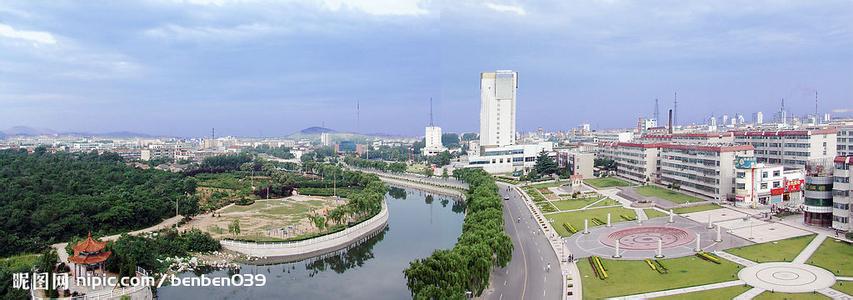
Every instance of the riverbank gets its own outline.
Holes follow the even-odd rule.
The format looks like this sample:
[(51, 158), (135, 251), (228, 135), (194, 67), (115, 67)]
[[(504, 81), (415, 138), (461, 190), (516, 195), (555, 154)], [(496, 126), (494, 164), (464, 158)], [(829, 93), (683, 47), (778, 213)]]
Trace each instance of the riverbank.
[(467, 184), (455, 182), (449, 180), (445, 181), (442, 179), (434, 179), (414, 177), (410, 175), (399, 175), (371, 170), (352, 168), (354, 169), (363, 172), (377, 175), (384, 182), (390, 185), (404, 187), (417, 190), (438, 194), (456, 197), (460, 199), (465, 200), (467, 188), (468, 188)]

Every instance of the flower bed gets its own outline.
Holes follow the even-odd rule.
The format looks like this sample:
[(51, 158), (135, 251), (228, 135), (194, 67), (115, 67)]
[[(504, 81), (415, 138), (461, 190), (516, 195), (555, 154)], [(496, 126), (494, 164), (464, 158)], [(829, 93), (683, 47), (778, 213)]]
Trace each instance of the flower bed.
[(722, 264), (721, 263), (720, 259), (712, 254), (702, 251), (699, 252), (694, 255), (704, 260), (718, 264)]
[(573, 234), (578, 232), (578, 230), (569, 223), (563, 223), (562, 226), (569, 232)]
[(599, 279), (603, 280), (607, 279), (608, 276), (605, 268), (599, 256), (592, 256), (588, 258), (588, 259), (594, 272)]
[(627, 221), (635, 221), (636, 219), (636, 217), (629, 216), (625, 215), (621, 215), (619, 216)]

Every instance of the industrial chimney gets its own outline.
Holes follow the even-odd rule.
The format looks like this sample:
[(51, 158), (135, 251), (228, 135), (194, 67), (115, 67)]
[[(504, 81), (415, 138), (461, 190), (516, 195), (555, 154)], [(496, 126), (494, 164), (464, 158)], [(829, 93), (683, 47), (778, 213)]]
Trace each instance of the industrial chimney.
[(673, 132), (673, 123), (672, 125), (673, 119), (673, 111), (671, 108), (668, 112), (668, 130), (671, 135)]

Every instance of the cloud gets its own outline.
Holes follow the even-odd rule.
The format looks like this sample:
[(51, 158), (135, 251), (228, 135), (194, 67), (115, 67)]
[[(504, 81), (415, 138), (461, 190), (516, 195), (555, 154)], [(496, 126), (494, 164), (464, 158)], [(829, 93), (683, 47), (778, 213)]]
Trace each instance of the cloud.
[(172, 38), (186, 40), (207, 39), (212, 38), (224, 40), (231, 40), (261, 35), (273, 32), (277, 29), (265, 24), (251, 23), (253, 24), (244, 24), (228, 27), (202, 26), (186, 26), (169, 24), (146, 30), (145, 35), (162, 38)]
[(511, 5), (491, 3), (485, 3), (486, 7), (498, 12), (509, 13), (514, 13), (518, 15), (523, 16), (527, 14), (524, 8), (520, 6), (515, 5)]
[(4, 37), (14, 39), (18, 39), (37, 43), (42, 44), (56, 44), (57, 42), (53, 35), (51, 33), (42, 31), (37, 31), (19, 30), (5, 24), (0, 24), (0, 37)]
[(361, 11), (368, 14), (375, 15), (382, 15), (409, 16), (424, 15), (430, 12), (420, 6), (422, 1), (418, 0), (321, 0), (324, 7), (333, 11), (338, 11), (344, 7)]

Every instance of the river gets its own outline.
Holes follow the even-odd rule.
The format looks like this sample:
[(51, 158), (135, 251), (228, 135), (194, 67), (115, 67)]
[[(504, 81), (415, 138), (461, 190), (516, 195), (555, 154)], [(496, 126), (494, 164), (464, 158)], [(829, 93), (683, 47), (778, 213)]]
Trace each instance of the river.
[[(458, 204), (451, 198), (409, 189), (393, 188), (386, 196), (389, 210), (388, 225), (384, 232), (340, 254), (296, 262), (260, 266), (242, 265), (241, 274), (263, 274), (268, 282), (262, 287), (161, 287), (157, 292), (160, 299), (195, 299), (200, 300), (223, 299), (411, 299), (403, 272), (411, 260), (428, 256), (437, 248), (452, 248), (461, 232), (464, 215), (464, 204)], [(206, 273), (206, 277), (226, 277), (231, 275), (225, 270)], [(199, 275), (189, 272), (178, 275), (182, 277), (193, 277)]]

